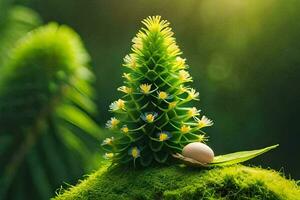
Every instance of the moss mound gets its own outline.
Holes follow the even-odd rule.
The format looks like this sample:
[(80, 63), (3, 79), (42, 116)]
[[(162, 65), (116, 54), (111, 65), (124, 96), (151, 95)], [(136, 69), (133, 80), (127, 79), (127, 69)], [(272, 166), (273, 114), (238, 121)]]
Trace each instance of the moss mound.
[(295, 200), (300, 199), (300, 188), (295, 181), (286, 179), (277, 172), (271, 170), (267, 170), (255, 167), (248, 167), (239, 165), (223, 168), (217, 168), (209, 170), (202, 170), (176, 166), (159, 168), (153, 168), (145, 170), (129, 171), (122, 169), (108, 169), (103, 167), (76, 186), (71, 188), (58, 196), (54, 200), (97, 199), (113, 200), (142, 199), (184, 199), (188, 200), (197, 199), (228, 199), (233, 200), (237, 199), (290, 200)]

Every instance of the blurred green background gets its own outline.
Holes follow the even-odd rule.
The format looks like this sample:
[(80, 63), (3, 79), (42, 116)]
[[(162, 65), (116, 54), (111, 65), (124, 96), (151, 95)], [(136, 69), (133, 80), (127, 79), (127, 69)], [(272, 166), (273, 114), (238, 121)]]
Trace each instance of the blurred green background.
[(193, 86), (199, 90), (201, 100), (197, 106), (208, 116), (214, 120), (215, 126), (206, 130), (210, 138), (209, 143), (217, 154), (246, 149), (253, 149), (277, 143), (281, 144), (278, 149), (252, 161), (251, 163), (274, 168), (282, 171), (296, 179), (300, 179), (300, 144), (299, 124), (300, 98), (300, 44), (299, 40), (300, 32), (300, 2), (296, 0), (281, 1), (277, 0), (233, 0), (229, 1), (215, 0), (194, 0), (136, 1), (132, 0), (122, 1), (113, 0), (109, 1), (102, 0), (53, 0), (49, 1), (39, 0), (18, 0), (17, 3), (32, 8), (40, 14), (45, 22), (54, 21), (68, 25), (75, 29), (82, 38), (92, 58), (92, 63), (97, 77), (96, 86), (98, 97), (97, 103), (99, 108), (99, 120), (103, 126), (109, 117), (108, 105), (117, 98), (116, 88), (122, 84), (121, 76), (122, 72), (122, 58), (130, 51), (131, 40), (141, 25), (140, 21), (149, 15), (159, 15), (170, 21), (178, 43), (191, 67), (190, 71), (194, 79)]
[(53, 21), (70, 26), (80, 35), (91, 57), (93, 69), (96, 75), (95, 87), (97, 95), (98, 115), (97, 120), (102, 127), (110, 116), (108, 109), (109, 104), (119, 96), (115, 88), (122, 85), (122, 59), (130, 51), (131, 40), (141, 25), (140, 21), (150, 15), (159, 15), (170, 21), (179, 46), (184, 54), (190, 67), (190, 72), (194, 79), (193, 87), (199, 89), (201, 101), (196, 106), (215, 122), (214, 126), (206, 130), (209, 140), (208, 144), (215, 150), (216, 154), (222, 154), (242, 150), (254, 149), (279, 143), (280, 147), (274, 151), (255, 159), (249, 163), (283, 171), (287, 175), (295, 179), (300, 179), (300, 137), (298, 125), (300, 118), (298, 113), (300, 109), (300, 44), (299, 40), (300, 32), (300, 0), (288, 0), (284, 1), (276, 0), (233, 0), (229, 1), (215, 0), (164, 0), (140, 1), (126, 0), (122, 1), (112, 0), (63, 0), (16, 0), (12, 3), (32, 8), (41, 16), (44, 23)]

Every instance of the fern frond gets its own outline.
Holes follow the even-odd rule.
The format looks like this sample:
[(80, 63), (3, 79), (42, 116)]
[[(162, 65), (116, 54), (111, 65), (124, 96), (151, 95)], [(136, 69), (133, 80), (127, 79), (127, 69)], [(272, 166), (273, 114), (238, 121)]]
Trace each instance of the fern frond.
[[(0, 174), (0, 196), (9, 198), (14, 195), (12, 189), (16, 185), (17, 177), (22, 177), (28, 181), (27, 185), (28, 191), (26, 197), (32, 199), (49, 198), (58, 186), (64, 181), (70, 182), (82, 174), (86, 159), (92, 153), (89, 144), (96, 144), (100, 130), (90, 115), (95, 113), (96, 107), (93, 101), (93, 91), (91, 85), (94, 77), (88, 65), (89, 56), (85, 50), (78, 35), (68, 27), (52, 23), (34, 30), (18, 41), (6, 65), (0, 69), (0, 137), (7, 140), (6, 146), (1, 153)], [(30, 196), (30, 194), (38, 194), (38, 196)]]
[(19, 6), (14, 6), (10, 8), (9, 6), (5, 5), (5, 1), (1, 0), (0, 3), (0, 68), (4, 66), (6, 61), (10, 54), (10, 50), (15, 46), (16, 41), (25, 35), (30, 31), (37, 27), (41, 24), (41, 20), (36, 12), (30, 9), (25, 7)]

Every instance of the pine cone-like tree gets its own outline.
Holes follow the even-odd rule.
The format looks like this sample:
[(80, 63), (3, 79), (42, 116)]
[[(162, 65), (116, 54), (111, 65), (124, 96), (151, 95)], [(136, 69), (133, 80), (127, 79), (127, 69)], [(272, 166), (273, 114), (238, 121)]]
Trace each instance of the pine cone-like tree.
[(127, 71), (123, 74), (124, 80), (124, 86), (119, 87), (118, 90), (124, 93), (123, 97), (114, 102), (110, 106), (110, 111), (116, 115), (107, 122), (107, 127), (116, 133), (113, 137), (105, 139), (102, 145), (109, 152), (104, 155), (116, 164), (125, 164), (143, 166), (147, 166), (156, 163), (165, 163), (172, 160), (172, 153), (181, 152), (183, 147), (190, 142), (203, 141), (205, 138), (202, 128), (213, 124), (211, 120), (200, 114), (200, 110), (190, 104), (193, 101), (198, 100), (199, 93), (188, 85), (193, 80), (187, 70), (188, 66), (185, 62), (185, 58), (179, 57), (182, 53), (176, 44), (175, 39), (167, 21), (161, 20), (161, 16), (153, 16), (141, 21), (145, 26), (137, 34), (133, 39), (132, 52), (124, 58), (124, 65)]

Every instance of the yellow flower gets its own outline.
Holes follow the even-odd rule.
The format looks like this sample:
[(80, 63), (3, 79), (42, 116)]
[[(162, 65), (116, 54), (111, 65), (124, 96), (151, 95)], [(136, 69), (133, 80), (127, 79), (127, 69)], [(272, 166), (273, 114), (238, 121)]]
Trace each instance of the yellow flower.
[(124, 101), (121, 99), (118, 100), (112, 103), (111, 104), (109, 107), (111, 111), (124, 110), (125, 110), (125, 101)]
[(112, 129), (116, 128), (117, 126), (120, 122), (119, 120), (114, 117), (112, 117), (108, 122), (107, 120), (106, 126), (107, 128)]
[(159, 99), (163, 99), (163, 100), (167, 98), (168, 98), (168, 94), (165, 92), (161, 91), (161, 93), (160, 91), (158, 95)]
[(129, 81), (131, 81), (131, 78), (129, 73), (123, 73), (123, 76), (121, 76)]
[(169, 132), (164, 132), (166, 131), (159, 133), (158, 134), (159, 141), (164, 141), (169, 139), (170, 137), (171, 139), (171, 136)]
[(171, 30), (171, 28), (167, 27), (169, 28), (165, 28), (161, 33), (166, 36), (165, 37), (165, 38), (163, 42), (163, 43), (165, 46), (169, 46), (175, 43), (175, 39), (172, 37), (174, 34)]
[(184, 59), (178, 56), (177, 58), (176, 56), (176, 69), (184, 69), (186, 67), (185, 64), (186, 59)]
[(114, 155), (114, 153), (105, 153), (104, 158), (107, 159), (112, 159)]
[(117, 89), (117, 90), (125, 93), (128, 94), (132, 93), (132, 88), (130, 88), (126, 86), (122, 86)]
[(161, 20), (161, 16), (151, 16), (141, 22), (147, 27), (143, 28), (143, 32), (140, 31), (137, 35), (133, 40), (134, 44), (133, 46), (134, 50), (141, 50), (143, 47), (143, 42), (144, 38), (148, 37), (149, 32), (153, 33), (157, 33), (164, 38), (163, 43), (163, 44), (167, 49), (168, 54), (171, 56), (176, 56), (180, 54), (180, 50), (176, 44), (175, 39), (172, 37), (174, 33), (172, 32), (170, 27), (167, 26), (169, 26), (169, 22), (165, 20)]
[(211, 126), (213, 125), (213, 121), (209, 119), (205, 116), (202, 116), (201, 120), (198, 119), (197, 121), (198, 125), (198, 128), (201, 128)]
[(161, 20), (161, 17), (159, 16), (152, 16), (154, 17), (149, 17), (142, 22), (150, 32), (160, 32), (160, 33), (164, 38), (164, 44), (167, 48), (168, 53), (174, 56), (178, 55), (180, 52), (179, 48), (178, 47), (175, 42), (175, 39), (172, 37), (174, 33), (170, 30), (172, 29), (167, 26), (169, 26), (169, 22), (165, 20)]
[(147, 115), (146, 116), (146, 120), (150, 123), (154, 121), (154, 115), (153, 114), (149, 114)]
[(191, 78), (189, 73), (185, 70), (180, 70), (179, 72), (179, 76), (178, 76), (180, 81), (183, 82), (187, 82), (192, 81), (192, 78)]
[(184, 85), (180, 85), (179, 90), (179, 94), (181, 94), (188, 91), (188, 88), (184, 87)]
[(127, 126), (125, 124), (121, 129), (122, 132), (126, 134), (130, 131), (129, 130)]
[[(161, 20), (161, 16), (151, 16), (149, 17), (142, 21), (142, 22), (150, 32), (156, 31), (160, 31), (169, 26), (169, 22), (165, 20)], [(169, 28), (168, 30), (170, 30)]]
[(110, 137), (112, 138), (106, 138), (102, 143), (102, 145), (112, 145), (114, 140), (114, 137)]
[(187, 113), (189, 117), (194, 117), (198, 115), (199, 115), (200, 111), (201, 110), (197, 110), (196, 107), (192, 107), (194, 108), (190, 108)]
[(157, 113), (153, 112), (148, 112), (150, 113), (146, 113), (142, 115), (142, 119), (147, 122), (150, 123), (152, 123), (157, 116)]
[(190, 126), (186, 125), (182, 125), (180, 129), (181, 132), (185, 134), (186, 133), (190, 132), (191, 129)]
[(169, 109), (172, 109), (176, 107), (177, 103), (178, 102), (173, 102), (169, 103), (169, 107), (168, 105)]
[(146, 34), (141, 31), (140, 30), (132, 40), (133, 44), (133, 48), (136, 50), (142, 50), (143, 46), (143, 42), (144, 38), (148, 37), (146, 35)]
[(151, 89), (151, 84), (141, 84), (140, 86), (141, 92), (145, 94), (149, 94)]
[(134, 54), (128, 54), (130, 55), (126, 55), (123, 60), (124, 60), (124, 63), (126, 64), (122, 65), (132, 69), (136, 69), (137, 68), (136, 57)]
[(137, 147), (133, 147), (129, 149), (128, 154), (130, 155), (135, 159), (139, 157), (140, 157), (140, 151)]
[(200, 142), (204, 141), (205, 140), (205, 136), (203, 135), (199, 135), (196, 137), (198, 137), (197, 141)]
[(168, 54), (173, 55), (171, 56), (175, 56), (179, 54), (180, 54), (180, 50), (176, 44), (175, 42), (173, 43), (172, 44), (168, 46), (167, 50)]
[(195, 92), (197, 91), (195, 89), (191, 89), (187, 91), (188, 95), (188, 99), (192, 99), (197, 100), (199, 99), (197, 97), (199, 96), (199, 92)]

